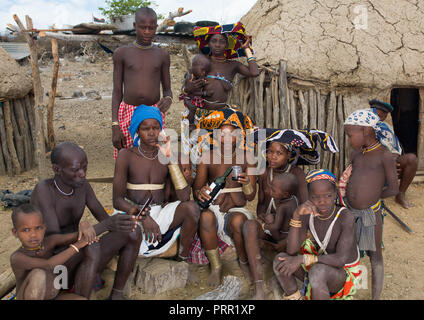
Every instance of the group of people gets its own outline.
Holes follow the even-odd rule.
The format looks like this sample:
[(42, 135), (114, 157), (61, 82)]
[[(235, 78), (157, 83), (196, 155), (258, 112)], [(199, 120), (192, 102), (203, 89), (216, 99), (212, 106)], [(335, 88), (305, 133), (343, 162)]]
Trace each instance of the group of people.
[[(382, 226), (381, 199), (400, 195), (396, 164), (408, 183), (414, 157), (397, 154), (396, 161), (390, 148), (398, 143), (389, 126), (382, 123), (389, 104), (374, 99), (369, 108), (356, 111), (347, 118), (344, 126), (352, 149), (350, 166), (342, 176), (340, 186), (333, 174), (325, 169), (313, 170), (305, 174), (300, 165), (314, 165), (320, 162), (319, 149), (326, 152), (339, 152), (331, 135), (319, 130), (265, 129), (265, 142), (261, 140), (252, 120), (227, 102), (234, 76), (238, 73), (246, 77), (256, 77), (259, 73), (250, 41), (242, 24), (194, 28), (194, 37), (200, 49), (185, 77), (180, 97), (186, 107), (181, 122), (182, 136), (193, 132), (196, 139), (181, 139), (186, 151), (173, 154), (170, 139), (165, 133), (165, 115), (173, 100), (170, 82), (170, 58), (167, 51), (152, 45), (157, 25), (157, 14), (151, 8), (139, 8), (135, 17), (136, 40), (132, 44), (118, 48), (113, 55), (112, 138), (116, 158), (113, 185), (113, 204), (116, 214), (108, 215), (85, 178), (88, 164), (86, 153), (73, 142), (62, 142), (50, 153), (54, 177), (37, 183), (29, 204), (19, 207), (12, 213), (13, 231), (23, 245), (11, 255), (11, 264), (16, 277), (17, 299), (89, 299), (93, 289), (101, 284), (100, 273), (114, 256), (119, 256), (110, 299), (123, 299), (124, 288), (138, 256), (147, 257), (161, 256), (177, 243), (178, 250), (174, 260), (210, 265), (209, 285), (216, 288), (222, 281), (222, 265), (220, 256), (229, 245), (235, 248), (241, 270), (255, 286), (255, 299), (266, 299), (261, 257), (261, 243), (268, 243), (276, 253), (273, 269), (286, 299), (347, 299), (355, 294), (355, 282), (360, 273), (359, 260), (362, 252), (368, 252), (372, 267), (372, 299), (379, 299), (383, 283)], [(251, 150), (264, 142), (266, 168), (257, 176)], [(58, 265), (65, 265), (69, 278), (69, 288), (62, 290), (55, 285), (53, 269)], [(217, 195), (213, 195), (214, 181), (236, 166), (242, 168), (236, 178), (226, 177), (225, 186)], [(92, 225), (82, 219), (86, 206), (99, 223)], [(246, 203), (257, 198), (256, 214), (246, 209)], [(232, 59), (246, 56), (247, 65)], [(299, 290), (296, 278), (304, 283)], [(404, 201), (405, 187), (399, 201)]]

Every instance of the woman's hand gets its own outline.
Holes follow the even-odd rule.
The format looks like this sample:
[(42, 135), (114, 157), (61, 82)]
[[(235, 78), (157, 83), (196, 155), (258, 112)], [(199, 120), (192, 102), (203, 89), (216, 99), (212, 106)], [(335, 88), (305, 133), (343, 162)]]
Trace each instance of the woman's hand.
[(146, 241), (152, 243), (157, 242), (155, 241), (161, 242), (162, 238), (161, 232), (158, 224), (149, 216), (148, 216), (140, 223), (142, 223), (144, 236)]

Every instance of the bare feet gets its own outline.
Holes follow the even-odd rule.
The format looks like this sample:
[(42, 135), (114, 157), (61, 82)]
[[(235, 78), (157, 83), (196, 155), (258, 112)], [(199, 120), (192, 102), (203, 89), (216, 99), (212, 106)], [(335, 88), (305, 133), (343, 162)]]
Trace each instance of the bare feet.
[(214, 288), (221, 284), (221, 279), (222, 267), (218, 268), (211, 268), (211, 272), (209, 277), (208, 280), (208, 285), (212, 288)]
[(395, 201), (403, 207), (403, 208), (408, 209), (415, 206), (411, 203), (406, 200), (405, 193), (403, 192), (399, 192), (397, 196), (395, 197)]
[(266, 298), (264, 287), (264, 281), (262, 280), (258, 280), (256, 281), (255, 282), (255, 292), (256, 292), (252, 299), (255, 300), (265, 300)]
[(245, 262), (243, 262), (239, 260), (239, 264), (240, 268), (242, 271), (244, 275), (244, 276), (249, 283), (252, 283), (253, 281), (252, 275), (250, 271), (249, 265), (247, 261)]
[(124, 297), (123, 293), (123, 290), (112, 289), (111, 293), (108, 299), (109, 300), (128, 300)]

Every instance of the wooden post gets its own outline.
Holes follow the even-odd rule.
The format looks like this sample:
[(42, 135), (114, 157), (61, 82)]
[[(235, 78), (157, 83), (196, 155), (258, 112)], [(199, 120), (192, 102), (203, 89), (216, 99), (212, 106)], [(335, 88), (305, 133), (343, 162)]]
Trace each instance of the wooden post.
[(300, 125), (300, 129), (306, 129), (309, 127), (308, 124), (308, 109), (306, 104), (305, 101), (302, 90), (299, 90), (298, 92), (299, 102), (302, 112), (302, 122)]
[(325, 131), (325, 121), (326, 117), (325, 104), (325, 96), (323, 100), (322, 98), (319, 90), (318, 89), (316, 93), (317, 111), (317, 128), (320, 130)]
[(297, 118), (297, 110), (296, 103), (294, 97), (294, 92), (293, 90), (289, 90), (289, 96), (290, 106), (289, 104), (290, 111), (291, 125), (288, 127), (294, 129), (298, 129)]
[[(289, 96), (289, 92), (287, 83), (286, 62), (280, 59), (280, 64), (278, 80), (279, 99), (280, 117), (280, 128), (287, 129), (285, 128), (290, 128), (290, 119)], [(274, 127), (278, 129), (278, 126)]]
[[(43, 126), (43, 91), (39, 72), (37, 47), (35, 42), (29, 33), (23, 32), (24, 35), (30, 49), (31, 62), (33, 78), (33, 87), (35, 103), (34, 106), (34, 119), (35, 125), (34, 129), (35, 137), (35, 156), (38, 167), (38, 179), (41, 180), (48, 177), (46, 158), (45, 141)], [(16, 14), (12, 15), (21, 30), (26, 30)], [(32, 21), (30, 17), (26, 16), (27, 29), (33, 29)]]
[(20, 166), (22, 171), (25, 167), (23, 138), (21, 132), (19, 131), (16, 119), (15, 112), (15, 104), (16, 100), (12, 101), (10, 101), (10, 117), (11, 123), (12, 125), (15, 149), (17, 154)]
[(266, 95), (266, 127), (268, 128), (272, 128), (273, 124), (272, 119), (273, 114), (273, 110), (272, 101), (273, 101), (272, 96), (272, 82), (271, 80), (271, 85), (265, 89)]
[[(13, 170), (12, 161), (7, 145), (7, 140), (5, 126), (5, 122), (3, 110), (3, 108), (4, 107), (0, 108), (0, 134), (1, 146), (5, 162), (6, 169), (7, 173), (9, 176), (13, 176)], [(3, 102), (3, 106), (4, 106), (5, 102)]]
[(14, 144), (13, 139), (13, 130), (11, 118), (11, 112), (10, 105), (9, 101), (5, 101), (3, 105), (4, 114), (4, 118), (6, 134), (6, 140), (7, 146), (11, 156), (11, 159), (13, 167), (13, 172), (14, 174), (18, 174), (22, 172), (22, 171)]
[[(331, 91), (330, 96), (328, 99), (327, 118), (326, 125), (326, 129), (325, 131), (336, 139), (334, 135), (334, 120), (336, 108), (336, 96), (334, 91)], [(331, 162), (332, 158), (332, 154), (328, 153), (330, 152), (325, 152), (324, 155), (323, 168), (330, 169)]]
[(55, 98), (57, 86), (57, 82), (59, 67), (58, 45), (57, 40), (52, 38), (51, 40), (53, 59), (54, 62), (53, 67), (51, 90), (49, 94), (49, 101), (47, 113), (47, 125), (48, 145), (50, 152), (55, 146), (55, 137), (53, 121), (54, 112), (54, 108)]
[(310, 89), (309, 92), (309, 128), (312, 129), (317, 129), (317, 114), (316, 99), (316, 95), (313, 89)]
[[(278, 75), (277, 77), (276, 75), (272, 77), (271, 85), (272, 103), (272, 113), (273, 111), (272, 119), (273, 119), (272, 123), (272, 127), (274, 128), (278, 128), (280, 123), (280, 109), (279, 105), (278, 84)], [(285, 129), (285, 126), (281, 128)]]
[(418, 166), (418, 170), (423, 170), (424, 168), (424, 153), (423, 155), (424, 149), (424, 127), (423, 129), (424, 121), (424, 89), (420, 87), (419, 92), (419, 120), (418, 137), (417, 146)]
[(263, 69), (260, 73), (259, 77), (255, 80), (255, 94), (256, 98), (255, 117), (256, 125), (261, 128), (265, 127), (264, 126), (264, 103), (263, 94), (264, 88), (263, 88), (265, 76), (265, 72)]
[(32, 160), (33, 156), (32, 151), (32, 145), (33, 145), (30, 133), (29, 133), (27, 120), (25, 116), (25, 111), (22, 103), (26, 100), (22, 99), (18, 99), (14, 101), (14, 106), (16, 118), (23, 140), (24, 154), (24, 166), (26, 170), (32, 169)]

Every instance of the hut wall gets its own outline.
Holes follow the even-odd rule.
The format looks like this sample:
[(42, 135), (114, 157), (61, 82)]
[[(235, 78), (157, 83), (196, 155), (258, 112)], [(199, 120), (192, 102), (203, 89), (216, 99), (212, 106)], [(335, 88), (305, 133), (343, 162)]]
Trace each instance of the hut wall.
[[(355, 110), (369, 107), (368, 100), (378, 98), (390, 102), (390, 89), (384, 90), (364, 88), (353, 88), (349, 87), (337, 88), (330, 88), (329, 84), (321, 81), (298, 79), (291, 75), (286, 73), (286, 63), (282, 60), (278, 68), (264, 67), (260, 68), (260, 74), (256, 79), (236, 77), (233, 90), (229, 99), (230, 103), (238, 106), (242, 112), (247, 113), (259, 128), (271, 127), (276, 128), (309, 129), (317, 129), (329, 133), (335, 140), (339, 149), (339, 153), (333, 154), (326, 152), (321, 152), (321, 161), (319, 165), (313, 166), (305, 166), (304, 171), (316, 168), (325, 168), (331, 170), (338, 178), (348, 165), (350, 160), (349, 155), (350, 149), (347, 138), (344, 132), (343, 124), (348, 115)], [(390, 124), (392, 118), (388, 117), (388, 121)]]

